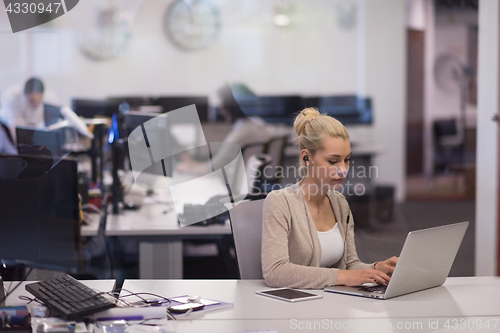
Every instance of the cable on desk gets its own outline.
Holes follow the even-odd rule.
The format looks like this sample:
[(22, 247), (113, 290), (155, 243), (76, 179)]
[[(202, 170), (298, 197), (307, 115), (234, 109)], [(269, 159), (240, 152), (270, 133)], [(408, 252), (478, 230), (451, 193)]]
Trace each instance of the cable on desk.
[[(25, 275), (22, 280), (18, 282), (16, 286), (11, 290), (8, 291), (4, 297), (0, 299), (0, 303), (1, 303), (10, 295), (23, 283), (31, 272), (32, 272), (33, 268), (30, 268), (30, 269)], [(12, 281), (11, 284), (12, 286)], [(10, 290), (10, 287), (9, 288)]]
[[(130, 293), (119, 297), (118, 300), (126, 304), (127, 306), (132, 307), (148, 307), (154, 306), (156, 305), (149, 304), (147, 299), (141, 296), (142, 295), (146, 295), (151, 296), (164, 300), (170, 304), (171, 300), (168, 298), (157, 294), (144, 292), (136, 293), (130, 292), (132, 291), (125, 289), (121, 289), (124, 291)], [(134, 303), (129, 303), (124, 300), (123, 299), (127, 297), (132, 297), (130, 296), (135, 296), (139, 298), (142, 301), (146, 303), (140, 306), (134, 305), (132, 304)]]

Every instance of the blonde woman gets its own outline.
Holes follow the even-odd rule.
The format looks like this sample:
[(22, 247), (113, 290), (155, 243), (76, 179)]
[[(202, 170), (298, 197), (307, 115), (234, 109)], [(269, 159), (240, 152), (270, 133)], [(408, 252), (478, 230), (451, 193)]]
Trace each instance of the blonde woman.
[(273, 287), (310, 288), (323, 288), (330, 285), (343, 285), (354, 286), (366, 283), (388, 284), (398, 258), (394, 257), (371, 264), (362, 263), (357, 256), (354, 239), (354, 221), (347, 201), (335, 188), (342, 183), (347, 173), (352, 152), (347, 131), (341, 123), (332, 117), (320, 114), (316, 109), (308, 108), (300, 112), (294, 121), (294, 129), (298, 136), (300, 152), (300, 169), (304, 177), (299, 183), (281, 190), (271, 192), (265, 200), (263, 211), (262, 256), (262, 269), (266, 284)]

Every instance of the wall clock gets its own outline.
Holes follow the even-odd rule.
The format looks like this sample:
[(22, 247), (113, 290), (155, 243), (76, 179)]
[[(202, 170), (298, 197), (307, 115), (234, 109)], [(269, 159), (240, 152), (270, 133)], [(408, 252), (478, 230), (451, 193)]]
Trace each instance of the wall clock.
[(213, 44), (218, 36), (221, 24), (220, 15), (216, 6), (206, 0), (175, 0), (168, 8), (165, 14), (163, 23), (165, 32), (172, 43), (180, 49), (190, 51), (205, 48)]
[(131, 39), (132, 23), (133, 16), (129, 12), (113, 8), (102, 10), (99, 11), (91, 28), (81, 34), (79, 39), (81, 51), (89, 58), (93, 60), (105, 60), (121, 56), (127, 49)]

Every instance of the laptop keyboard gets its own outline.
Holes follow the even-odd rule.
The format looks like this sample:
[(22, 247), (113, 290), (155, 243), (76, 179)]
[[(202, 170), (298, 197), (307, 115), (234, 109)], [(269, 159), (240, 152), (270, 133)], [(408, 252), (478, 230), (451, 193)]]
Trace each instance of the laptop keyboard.
[(375, 286), (367, 287), (363, 287), (359, 288), (359, 291), (369, 292), (373, 292), (379, 294), (384, 294), (387, 288), (387, 286), (379, 285)]

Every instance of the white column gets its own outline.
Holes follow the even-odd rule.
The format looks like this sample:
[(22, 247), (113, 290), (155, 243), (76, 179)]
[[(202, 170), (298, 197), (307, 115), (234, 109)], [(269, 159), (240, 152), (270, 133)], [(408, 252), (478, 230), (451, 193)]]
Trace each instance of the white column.
[(358, 52), (362, 52), (365, 60), (364, 68), (360, 67), (365, 71), (365, 83), (366, 95), (373, 98), (374, 121), (373, 126), (373, 136), (377, 141), (377, 145), (383, 146), (383, 150), (375, 159), (374, 164), (378, 169), (378, 176), (375, 182), (381, 184), (390, 184), (396, 187), (396, 201), (404, 201), (406, 189), (405, 183), (406, 173), (405, 149), (406, 117), (406, 13), (405, 1), (395, 0), (383, 0), (371, 1), (364, 1), (364, 24), (360, 24), (360, 29), (365, 28), (364, 36), (365, 40), (364, 49), (358, 49)]
[(497, 124), (492, 121), (492, 115), (498, 112), (499, 72), (499, 0), (481, 0), (479, 4), (479, 43), (478, 66), (478, 100), (477, 133), (476, 220), (476, 231), (475, 274), (479, 276), (496, 275), (498, 224), (498, 137)]

